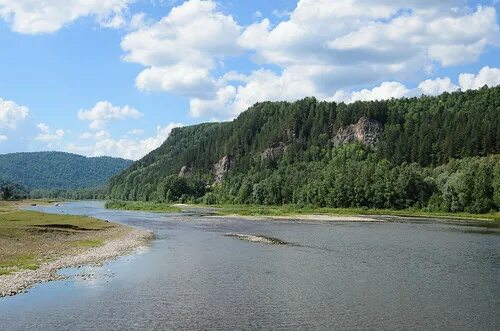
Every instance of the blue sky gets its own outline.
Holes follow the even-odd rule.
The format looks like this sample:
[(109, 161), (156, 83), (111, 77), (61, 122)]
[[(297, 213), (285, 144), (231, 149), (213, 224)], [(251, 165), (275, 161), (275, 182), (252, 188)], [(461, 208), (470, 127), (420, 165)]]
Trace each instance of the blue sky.
[(93, 156), (108, 155), (137, 159), (162, 143), (173, 127), (215, 120), (230, 120), (254, 103), (265, 100), (294, 100), (311, 95), (323, 100), (347, 102), (440, 93), (500, 84), (500, 35), (498, 23), (499, 1), (422, 0), (406, 1), (372, 0), (282, 0), (272, 1), (257, 0), (222, 1), (112, 0), (105, 2), (84, 0), (48, 1), (34, 7), (28, 0), (0, 0), (0, 153), (46, 150), (61, 150)]

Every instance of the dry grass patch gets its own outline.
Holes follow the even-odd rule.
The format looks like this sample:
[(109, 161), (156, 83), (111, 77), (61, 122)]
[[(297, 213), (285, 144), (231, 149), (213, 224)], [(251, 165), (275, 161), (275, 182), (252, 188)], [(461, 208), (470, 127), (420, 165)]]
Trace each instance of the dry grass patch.
[(0, 202), (0, 276), (24, 269), (36, 269), (40, 264), (68, 254), (75, 254), (89, 248), (103, 245), (106, 240), (115, 238), (125, 233), (128, 229), (120, 225), (88, 217), (78, 216), (46, 214), (38, 212), (17, 210), (19, 203), (7, 202)]

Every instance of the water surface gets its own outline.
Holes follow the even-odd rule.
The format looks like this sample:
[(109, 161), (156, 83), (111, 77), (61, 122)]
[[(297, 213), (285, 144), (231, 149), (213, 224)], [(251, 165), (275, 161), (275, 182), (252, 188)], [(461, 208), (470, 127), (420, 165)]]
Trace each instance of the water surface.
[[(407, 221), (381, 223), (254, 221), (229, 218), (208, 218), (195, 214), (167, 214), (105, 210), (101, 202), (74, 202), (55, 207), (35, 207), (46, 212), (87, 215), (153, 230), (157, 236), (150, 248), (138, 254), (127, 256), (103, 266), (64, 270), (67, 275), (78, 275), (65, 280), (38, 285), (25, 294), (0, 299), (0, 328), (4, 330), (36, 328), (42, 330), (54, 329), (71, 330), (109, 329), (117, 330), (138, 329), (363, 329), (469, 329), (500, 330), (500, 236), (493, 230), (428, 221), (415, 222)], [(223, 235), (227, 233), (236, 233), (271, 236), (293, 244), (281, 245), (248, 242)]]

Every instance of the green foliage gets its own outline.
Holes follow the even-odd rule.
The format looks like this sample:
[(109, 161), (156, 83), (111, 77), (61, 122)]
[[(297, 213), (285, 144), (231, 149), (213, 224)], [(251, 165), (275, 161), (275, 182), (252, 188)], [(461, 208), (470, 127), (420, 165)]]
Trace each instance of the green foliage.
[(122, 201), (112, 200), (114, 201), (109, 201), (105, 203), (105, 208), (111, 209), (134, 210), (156, 211), (169, 212), (180, 212), (181, 210), (177, 207), (169, 205), (164, 203), (156, 202), (151, 202), (129, 201)]
[(38, 189), (40, 193), (44, 191), (61, 190), (87, 189), (101, 186), (112, 176), (120, 172), (132, 163), (132, 161), (117, 158), (105, 157), (88, 158), (83, 156), (68, 153), (56, 152), (36, 152), (34, 153), (17, 153), (0, 155), (0, 176), (10, 181), (17, 183), (30, 189)]
[[(500, 169), (498, 165), (500, 150), (500, 87), (463, 92), (445, 93), (441, 96), (346, 104), (319, 102), (311, 97), (293, 103), (283, 102), (265, 102), (256, 104), (233, 121), (222, 123), (210, 123), (175, 129), (163, 145), (109, 181), (106, 192), (111, 198), (125, 200), (203, 202), (210, 204), (296, 205), (322, 207), (400, 209), (415, 208), (435, 211), (481, 213), (500, 208)], [(341, 128), (356, 123), (362, 116), (378, 121), (383, 130), (374, 148), (357, 143), (335, 147), (332, 140)], [(215, 177), (213, 167), (225, 155), (231, 160), (230, 169), (221, 184), (214, 185)], [(266, 157), (266, 152), (278, 147), (283, 147), (279, 156)], [(184, 167), (189, 170), (180, 177), (178, 172)]]
[(19, 200), (27, 198), (29, 193), (28, 193), (27, 189), (18, 184), (3, 180), (0, 180), (0, 200)]
[(492, 185), (493, 191), (493, 199), (495, 204), (497, 208), (497, 210), (500, 210), (500, 162), (497, 162), (493, 170), (493, 176), (494, 176)]

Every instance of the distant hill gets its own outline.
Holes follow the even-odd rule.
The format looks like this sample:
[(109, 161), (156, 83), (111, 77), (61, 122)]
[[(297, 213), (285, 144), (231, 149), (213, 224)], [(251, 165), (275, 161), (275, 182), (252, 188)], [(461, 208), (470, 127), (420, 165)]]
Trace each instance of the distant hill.
[(352, 103), (319, 102), (313, 97), (294, 102), (264, 102), (256, 104), (230, 122), (204, 124), (174, 129), (167, 140), (159, 147), (109, 181), (105, 191), (114, 199), (156, 201), (202, 201), (206, 203), (264, 204), (271, 205), (293, 204), (322, 207), (415, 208), (439, 211), (453, 211), (482, 212), (500, 209), (500, 87), (489, 88), (485, 87), (478, 90), (443, 94), (439, 96)]
[(87, 157), (70, 153), (58, 152), (30, 152), (28, 153), (18, 153), (4, 154), (0, 155), (0, 177), (4, 179), (21, 185), (30, 189), (44, 189), (48, 190), (59, 189), (81, 189), (98, 187), (104, 183), (112, 176), (120, 172), (132, 164), (132, 161), (119, 158), (103, 157)]

